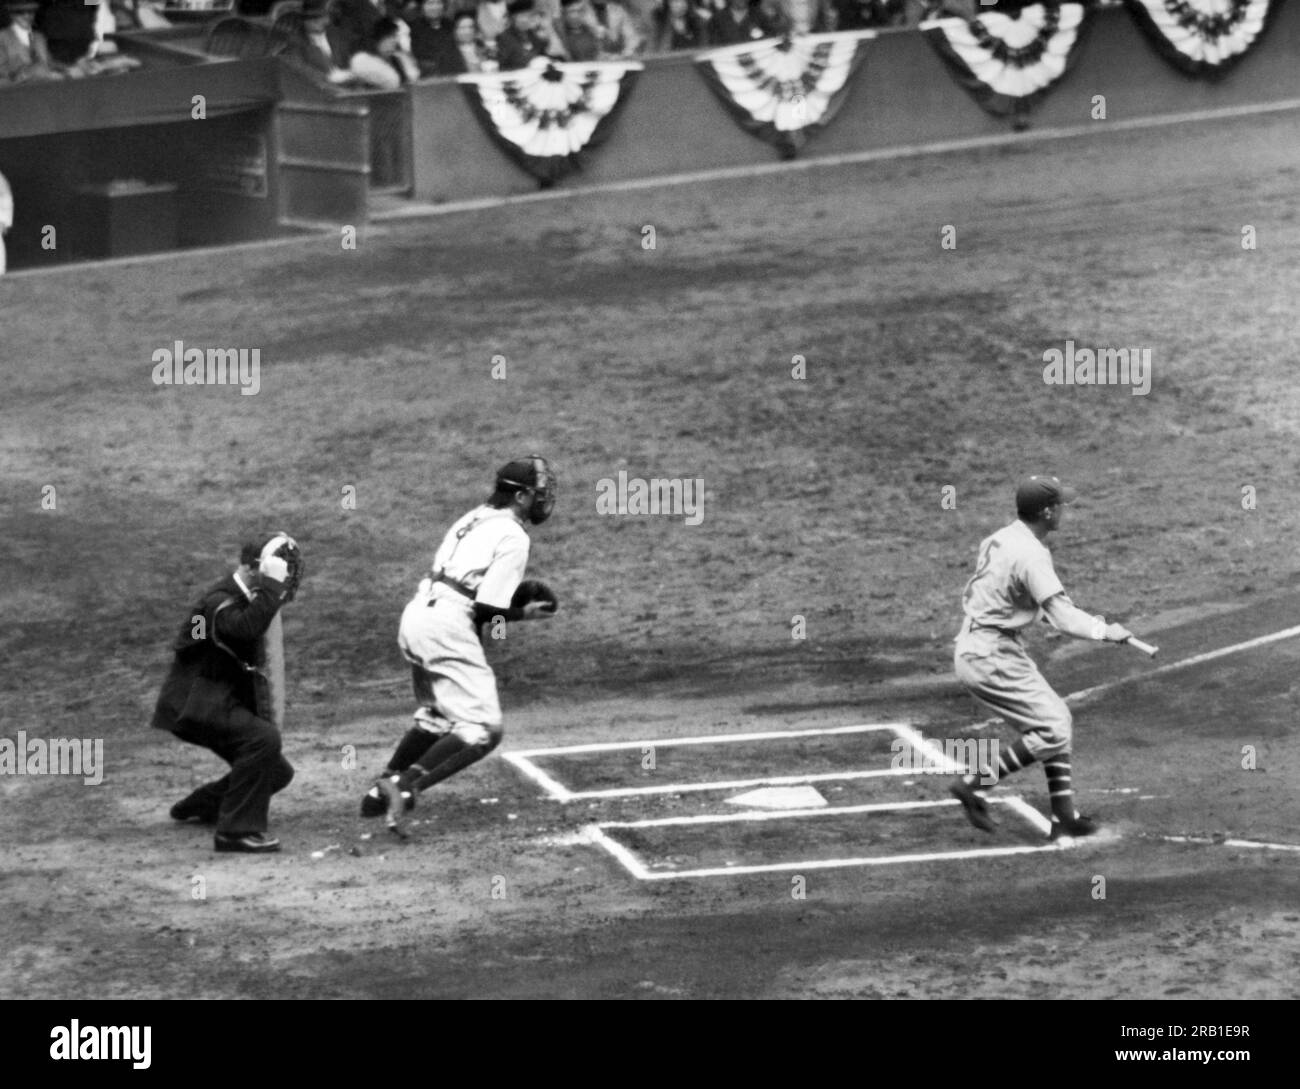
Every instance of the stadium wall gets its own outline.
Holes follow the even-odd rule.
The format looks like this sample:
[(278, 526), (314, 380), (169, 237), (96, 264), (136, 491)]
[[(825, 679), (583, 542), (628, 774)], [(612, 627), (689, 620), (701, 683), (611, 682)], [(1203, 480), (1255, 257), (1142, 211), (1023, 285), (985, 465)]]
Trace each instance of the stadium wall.
[[(1092, 124), (1093, 95), (1105, 95), (1107, 120), (1131, 119), (1300, 98), (1300, 3), (1281, 3), (1264, 38), (1248, 56), (1218, 79), (1202, 80), (1186, 75), (1164, 60), (1125, 8), (1096, 11), (1074, 67), (1029, 110), (1029, 127), (1039, 129)], [(650, 58), (606, 144), (584, 156), (584, 169), (557, 183), (562, 188), (780, 161), (778, 151), (739, 129), (697, 73), (690, 55)], [(811, 139), (800, 156), (807, 159), (1011, 132), (1011, 120), (991, 116), (960, 86), (920, 31), (891, 29), (868, 43), (865, 60), (835, 121)], [(413, 196), (436, 202), (522, 194), (535, 191), (538, 183), (513, 163), (487, 138), (455, 80), (434, 80), (411, 88)]]

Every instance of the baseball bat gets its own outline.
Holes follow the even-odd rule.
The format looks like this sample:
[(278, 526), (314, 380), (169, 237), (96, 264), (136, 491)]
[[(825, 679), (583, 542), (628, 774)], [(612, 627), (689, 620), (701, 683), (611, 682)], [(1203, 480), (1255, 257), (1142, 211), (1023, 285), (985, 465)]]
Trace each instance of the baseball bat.
[(1125, 642), (1144, 653), (1150, 657), (1154, 657), (1158, 653), (1158, 648), (1139, 639), (1131, 636)]

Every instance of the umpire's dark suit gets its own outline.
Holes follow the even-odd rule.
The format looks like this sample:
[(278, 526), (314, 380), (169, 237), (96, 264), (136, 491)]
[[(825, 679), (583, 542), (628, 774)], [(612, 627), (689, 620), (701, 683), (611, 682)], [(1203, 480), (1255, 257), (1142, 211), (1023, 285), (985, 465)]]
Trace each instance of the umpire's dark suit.
[[(158, 700), (151, 725), (171, 731), (182, 740), (208, 748), (232, 765), (228, 775), (200, 787), (172, 809), (173, 817), (216, 821), (217, 833), (238, 836), (267, 831), (270, 796), (287, 786), (294, 776), (293, 768), (281, 754), (281, 736), (273, 723), (259, 715), (257, 687), (262, 678), (241, 666), (256, 661), (258, 642), (285, 600), (285, 584), (255, 574), (251, 601), (231, 574), (208, 589), (192, 608), (173, 645), (174, 659)], [(213, 632), (230, 653), (212, 640)]]

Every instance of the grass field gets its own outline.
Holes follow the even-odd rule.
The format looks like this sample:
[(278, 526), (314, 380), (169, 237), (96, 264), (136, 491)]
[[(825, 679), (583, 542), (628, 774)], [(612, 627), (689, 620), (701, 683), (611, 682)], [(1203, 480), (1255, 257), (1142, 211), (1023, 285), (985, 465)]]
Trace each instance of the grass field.
[[(384, 850), (360, 839), (354, 804), (410, 714), (395, 638), (398, 615), (449, 522), (484, 495), (497, 464), (534, 448), (555, 462), (562, 484), (556, 516), (534, 534), (532, 566), (564, 599), (556, 620), (519, 629), (493, 651), (507, 716), (507, 748), (907, 717), (935, 728), (965, 729), (978, 717), (951, 680), (951, 641), (978, 540), (1011, 518), (1012, 482), (1025, 471), (1059, 472), (1082, 491), (1052, 547), (1074, 601), (1148, 634), (1185, 624), (1188, 653), (1217, 645), (1216, 615), (1273, 609), (1297, 585), (1297, 270), (1300, 121), (1284, 115), (498, 208), (368, 229), (355, 253), (329, 238), (4, 279), (0, 284), (4, 535), (3, 734), (104, 737), (109, 764), (103, 786), (6, 778), (0, 836), (15, 852), (1, 874), (17, 939), (0, 953), (6, 995), (184, 994), (197, 970), (214, 996), (386, 994), (613, 995), (1150, 996), (1237, 985), (1254, 997), (1298, 996), (1297, 856), (1213, 853), (1144, 836), (1229, 829), (1298, 842), (1295, 652), (1290, 643), (1116, 692), (1079, 728), (1077, 778), (1097, 790), (1142, 787), (1160, 801), (1104, 795), (1125, 836), (1105, 857), (1032, 856), (898, 874), (834, 873), (794, 903), (788, 877), (649, 891), (573, 836), (584, 819), (628, 817), (627, 807), (563, 812), (498, 758), (445, 784), (412, 845)], [(195, 590), (231, 564), (245, 535), (282, 526), (304, 545), (309, 578), (285, 617), (291, 707), (285, 745), (300, 778), (272, 807), (287, 852), (277, 859), (213, 860), (203, 834), (167, 826), (166, 807), (216, 763), (146, 729), (171, 635)], [(152, 353), (175, 343), (261, 349), (261, 391), (154, 385)], [(1065, 344), (1152, 349), (1152, 391), (1044, 383), (1043, 352)], [(619, 475), (703, 480), (703, 521), (598, 514), (598, 484)], [(1136, 657), (1038, 638), (1049, 676), (1097, 681), (1145, 668)], [(976, 833), (953, 814), (926, 816), (919, 843), (974, 845)], [(1103, 864), (1127, 891), (1102, 918), (1086, 881)], [(1237, 776), (1242, 743), (1267, 749), (1271, 775)], [(960, 973), (973, 951), (1002, 965), (1002, 975)], [(211, 877), (203, 905), (187, 895), (196, 872)], [(363, 767), (339, 770), (345, 744), (357, 745)], [(510, 944), (522, 919), (530, 923), (528, 951)], [(725, 836), (700, 851), (714, 861), (729, 852)], [(1023, 786), (1041, 809), (1041, 773)]]

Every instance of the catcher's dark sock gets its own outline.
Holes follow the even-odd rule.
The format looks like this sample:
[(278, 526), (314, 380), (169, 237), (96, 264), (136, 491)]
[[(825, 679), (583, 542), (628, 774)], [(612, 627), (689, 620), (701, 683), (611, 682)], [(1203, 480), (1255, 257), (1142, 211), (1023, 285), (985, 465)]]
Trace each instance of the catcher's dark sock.
[[(1018, 739), (1009, 746), (998, 745), (999, 753), (997, 776), (998, 782), (1035, 761), (1034, 755), (1030, 752), (1023, 739)], [(988, 790), (991, 786), (980, 782), (982, 774), (969, 774), (964, 777), (964, 781), (978, 790)]]
[(413, 726), (406, 733), (396, 748), (386, 770), (385, 774), (397, 774), (403, 772), (419, 760), (439, 739), (429, 731)]
[(1069, 755), (1058, 755), (1044, 762), (1044, 768), (1047, 778), (1051, 808), (1054, 816), (1064, 821), (1073, 821), (1076, 816), (1075, 801), (1071, 775), (1071, 761)]
[(398, 784), (401, 790), (425, 790), (478, 761), (488, 754), (492, 746), (466, 742), (451, 732), (439, 739), (421, 759), (419, 764), (413, 765), (402, 774)]

